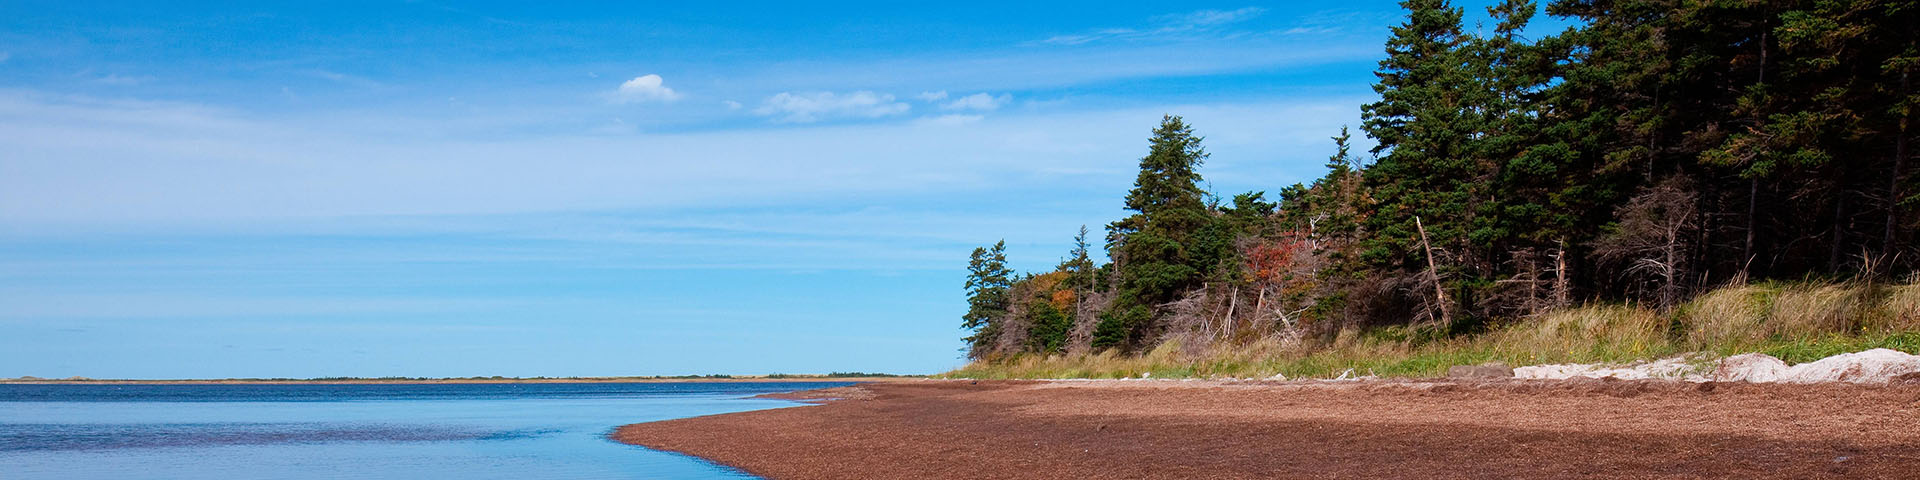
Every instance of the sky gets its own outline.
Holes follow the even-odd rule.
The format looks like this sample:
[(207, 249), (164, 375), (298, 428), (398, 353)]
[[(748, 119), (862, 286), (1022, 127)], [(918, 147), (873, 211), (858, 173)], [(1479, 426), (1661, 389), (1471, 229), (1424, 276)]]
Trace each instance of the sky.
[[(1165, 3), (883, 2), (654, 3), (488, 2), (51, 2), (0, 0), (0, 377), (189, 378), (369, 376), (579, 376), (860, 372), (937, 373), (962, 365), (965, 264), (972, 248), (1004, 239), (1016, 270), (1048, 270), (1065, 255), (1075, 230), (1117, 220), (1151, 130), (1164, 114), (1183, 115), (1205, 139), (1207, 188), (1220, 195), (1278, 189), (1319, 176), (1341, 125), (1357, 126), (1389, 28), (1403, 15), (1392, 2)], [(1486, 2), (1465, 2), (1471, 26)]]

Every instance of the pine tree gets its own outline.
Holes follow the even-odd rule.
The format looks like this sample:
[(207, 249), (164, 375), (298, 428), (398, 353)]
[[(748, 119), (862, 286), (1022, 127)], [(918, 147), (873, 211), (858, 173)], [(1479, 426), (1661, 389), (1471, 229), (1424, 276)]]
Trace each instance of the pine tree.
[[(1380, 62), (1375, 89), (1382, 100), (1363, 107), (1363, 130), (1379, 142), (1373, 152), (1381, 158), (1365, 172), (1378, 204), (1369, 220), (1364, 259), (1384, 273), (1426, 271), (1430, 264), (1443, 264), (1443, 271), (1427, 273), (1427, 277), (1457, 277), (1462, 271), (1457, 265), (1477, 266), (1483, 262), (1467, 235), (1475, 222), (1482, 167), (1470, 141), (1482, 128), (1474, 98), (1476, 85), (1461, 29), (1462, 11), (1445, 0), (1404, 0), (1401, 5), (1408, 10), (1407, 22), (1395, 27), (1387, 45), (1388, 58)], [(1458, 305), (1429, 297), (1426, 302), (1444, 318)], [(1433, 256), (1449, 253), (1457, 257), (1435, 262)]]
[(969, 273), (965, 285), (968, 295), (969, 310), (963, 316), (963, 328), (974, 331), (973, 335), (967, 337), (970, 357), (981, 358), (988, 352), (990, 344), (999, 332), (999, 323), (1006, 315), (1010, 307), (1009, 291), (1013, 282), (1013, 273), (1006, 265), (1004, 239), (988, 248), (975, 248), (972, 252), (968, 269)]
[(1197, 265), (1193, 256), (1194, 236), (1210, 223), (1210, 213), (1199, 185), (1202, 180), (1196, 169), (1207, 156), (1200, 140), (1179, 116), (1167, 115), (1152, 134), (1149, 153), (1139, 161), (1140, 172), (1134, 186), (1125, 199), (1126, 208), (1136, 213), (1108, 226), (1109, 251), (1115, 252), (1119, 271), (1123, 314), (1103, 321), (1100, 330), (1106, 333), (1095, 345), (1100, 347), (1133, 346), (1151, 327), (1151, 307), (1172, 300), (1185, 291), (1198, 285), (1207, 266)]
[(1056, 268), (1068, 274), (1066, 285), (1083, 296), (1085, 292), (1092, 289), (1096, 281), (1096, 266), (1090, 257), (1089, 244), (1087, 239), (1088, 231), (1086, 226), (1082, 224), (1073, 239), (1073, 248), (1069, 251), (1069, 256)]

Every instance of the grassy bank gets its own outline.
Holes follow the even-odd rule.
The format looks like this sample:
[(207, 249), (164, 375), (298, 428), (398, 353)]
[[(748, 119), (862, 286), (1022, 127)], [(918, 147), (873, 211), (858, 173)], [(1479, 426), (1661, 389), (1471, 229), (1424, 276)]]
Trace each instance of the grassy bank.
[(1470, 337), (1442, 338), (1418, 329), (1395, 327), (1364, 332), (1346, 331), (1331, 341), (1311, 342), (1262, 341), (1189, 353), (1170, 343), (1140, 356), (1124, 356), (1109, 352), (1069, 355), (1028, 355), (988, 362), (980, 360), (946, 375), (967, 378), (1115, 378), (1139, 376), (1265, 378), (1281, 373), (1290, 378), (1336, 376), (1352, 368), (1356, 375), (1415, 377), (1444, 375), (1448, 367), (1499, 361), (1515, 366), (1558, 363), (1625, 363), (1697, 353), (1702, 361), (1736, 353), (1762, 352), (1795, 364), (1841, 353), (1882, 347), (1920, 354), (1920, 285), (1771, 283), (1728, 287), (1709, 292), (1667, 313), (1636, 305), (1589, 305), (1516, 321)]

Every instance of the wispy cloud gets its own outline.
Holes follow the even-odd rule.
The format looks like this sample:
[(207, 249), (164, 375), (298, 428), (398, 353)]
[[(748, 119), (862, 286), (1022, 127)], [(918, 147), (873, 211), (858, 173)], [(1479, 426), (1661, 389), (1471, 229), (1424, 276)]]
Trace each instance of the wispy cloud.
[(947, 114), (936, 116), (923, 118), (916, 120), (917, 123), (925, 125), (942, 126), (956, 126), (970, 124), (982, 120), (985, 116), (974, 114)]
[(1179, 14), (1158, 16), (1153, 19), (1158, 23), (1164, 24), (1163, 29), (1197, 29), (1240, 22), (1253, 18), (1265, 12), (1265, 8), (1255, 7), (1244, 7), (1236, 10), (1217, 10), (1211, 9)]
[(11, 59), (11, 53), (7, 51), (0, 51), (0, 63), (3, 63)]
[(614, 93), (613, 100), (618, 103), (671, 102), (680, 99), (683, 95), (664, 85), (663, 77), (656, 74), (647, 74), (629, 80), (621, 84)]
[(769, 64), (730, 66), (717, 75), (752, 80), (751, 86), (764, 86), (766, 92), (793, 91), (842, 91), (846, 89), (923, 93), (911, 94), (910, 101), (942, 100), (963, 92), (1068, 89), (1075, 93), (1119, 80), (1194, 76), (1256, 71), (1313, 72), (1340, 65), (1369, 72), (1379, 52), (1378, 39), (1370, 38), (1251, 35), (1197, 49), (1190, 45), (1142, 42), (1093, 48), (1027, 48), (943, 56), (903, 56), (872, 59), (803, 59)]
[(1402, 19), (1394, 12), (1388, 12), (1336, 9), (1317, 12), (1293, 18), (1293, 26), (1276, 31), (1281, 36), (1325, 36), (1352, 33), (1365, 30), (1370, 26), (1396, 23)]
[(1245, 7), (1233, 10), (1218, 10), (1210, 9), (1184, 13), (1157, 16), (1150, 19), (1147, 27), (1116, 27), (1102, 28), (1075, 34), (1056, 35), (1037, 42), (1042, 44), (1061, 45), (1078, 45), (1111, 40), (1138, 40), (1177, 37), (1213, 31), (1224, 26), (1249, 20), (1265, 12), (1263, 7)]
[[(1267, 188), (1315, 173), (1306, 167), (1325, 155), (1326, 137), (1352, 114), (1352, 98), (1319, 105), (1245, 101), (1228, 108), (1193, 105), (1061, 114), (1020, 113), (985, 121), (965, 113), (898, 122), (699, 133), (638, 133), (623, 136), (537, 137), (468, 141), (446, 138), (372, 140), (315, 123), (150, 105), (69, 106), (69, 112), (0, 103), (0, 147), (21, 155), (0, 160), (0, 169), (19, 173), (0, 178), (0, 235), (50, 231), (47, 224), (102, 225), (250, 225), (268, 219), (307, 225), (319, 218), (370, 215), (502, 214), (625, 208), (676, 209), (696, 206), (835, 205), (854, 199), (864, 204), (897, 204), (901, 198), (943, 199), (985, 189), (1083, 189), (1089, 192), (1124, 192), (1145, 131), (1166, 111), (1181, 112), (1203, 129), (1215, 154), (1207, 174), (1223, 192)], [(136, 117), (140, 122), (100, 122), (93, 118)], [(438, 229), (407, 219), (407, 229)], [(113, 190), (112, 197), (87, 193)]]
[[(1164, 112), (1183, 113), (1207, 135), (1213, 157), (1208, 176), (1227, 191), (1244, 184), (1265, 188), (1300, 175), (1314, 175), (1329, 135), (1344, 123), (1353, 124), (1360, 98), (1236, 101), (1230, 105), (1160, 105), (1114, 110), (1007, 114), (982, 122), (970, 110), (914, 121), (695, 132), (635, 132), (630, 135), (531, 135), (501, 138), (493, 124), (463, 125), (440, 117), (387, 116), (377, 125), (343, 123), (332, 117), (267, 116), (187, 104), (39, 95), (0, 89), (0, 150), (15, 154), (0, 156), (0, 215), (0, 234), (50, 222), (97, 225), (124, 222), (219, 222), (261, 218), (306, 219), (338, 216), (542, 212), (615, 208), (672, 208), (699, 205), (788, 204), (795, 200), (872, 199), (903, 195), (933, 198), (955, 192), (1061, 184), (1096, 185), (1081, 177), (1062, 178), (1051, 172), (1102, 172), (1103, 190), (1124, 191), (1143, 136)], [(795, 94), (765, 115), (906, 115), (908, 108), (886, 95), (832, 94), (830, 103)], [(408, 131), (437, 131), (432, 135), (389, 135)]]
[(133, 86), (145, 83), (152, 80), (154, 77), (146, 76), (124, 76), (116, 74), (110, 74), (93, 80), (97, 83), (116, 86)]
[(958, 98), (941, 105), (942, 110), (959, 110), (990, 111), (995, 110), (1011, 101), (1011, 97), (1008, 93), (995, 96), (985, 93), (978, 93)]
[(380, 82), (361, 76), (342, 73), (324, 70), (316, 70), (311, 72), (312, 75), (329, 81), (358, 88), (369, 89), (374, 89), (383, 88), (385, 85)]
[(754, 110), (755, 115), (774, 117), (777, 122), (808, 123), (827, 118), (876, 118), (906, 113), (911, 108), (908, 104), (896, 101), (894, 95), (863, 91), (841, 94), (830, 92), (782, 92), (766, 99), (760, 107)]

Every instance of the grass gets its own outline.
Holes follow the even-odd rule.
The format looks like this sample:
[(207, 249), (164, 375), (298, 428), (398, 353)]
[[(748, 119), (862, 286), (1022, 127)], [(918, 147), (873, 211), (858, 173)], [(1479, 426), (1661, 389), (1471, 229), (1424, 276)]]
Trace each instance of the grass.
[(977, 361), (944, 376), (963, 378), (1137, 378), (1146, 373), (1157, 378), (1267, 378), (1272, 376), (1330, 378), (1352, 370), (1352, 374), (1391, 377), (1427, 377), (1444, 375), (1451, 366), (1501, 362), (1511, 365), (1567, 363), (1621, 364), (1685, 355), (1704, 360), (1745, 352), (1765, 353), (1795, 364), (1832, 355), (1881, 347), (1920, 354), (1920, 286), (1849, 283), (1766, 283), (1727, 287), (1712, 291), (1666, 313), (1633, 304), (1586, 305), (1515, 322), (1472, 337), (1442, 338), (1417, 329), (1394, 327), (1365, 332), (1345, 331), (1332, 340), (1311, 344), (1288, 344), (1274, 339), (1187, 353), (1171, 342), (1137, 357), (1107, 352), (1084, 354), (1027, 355), (992, 361)]

